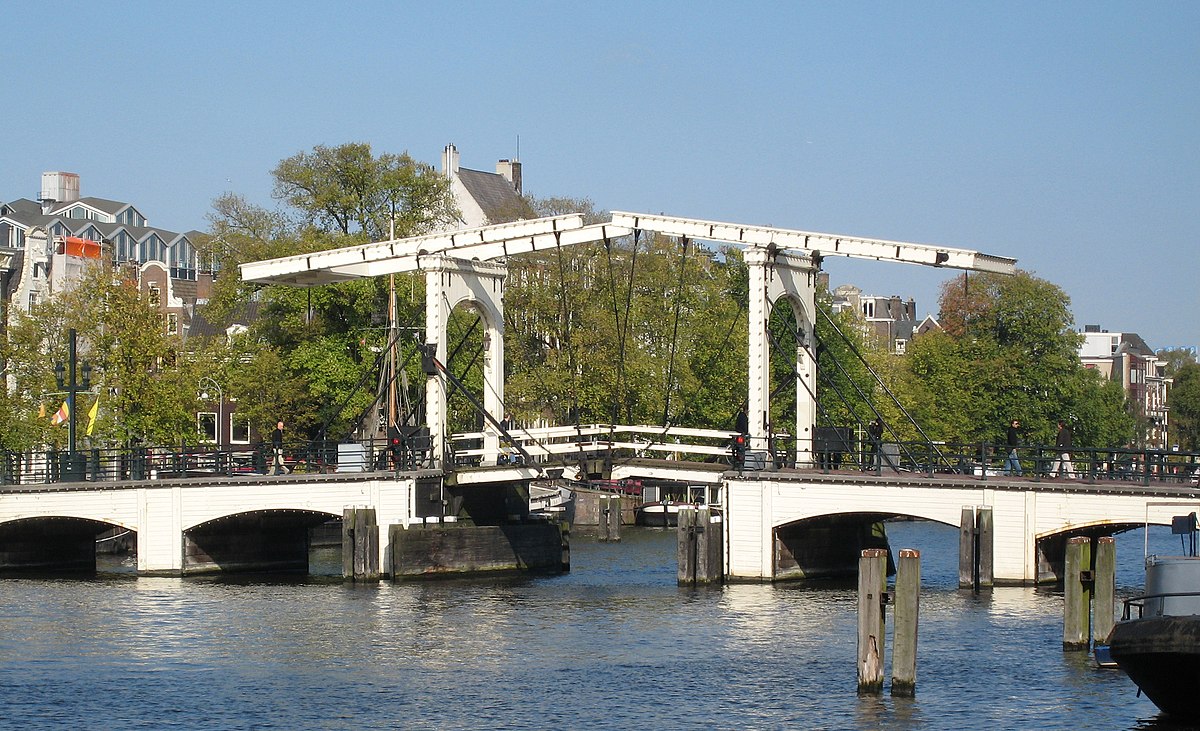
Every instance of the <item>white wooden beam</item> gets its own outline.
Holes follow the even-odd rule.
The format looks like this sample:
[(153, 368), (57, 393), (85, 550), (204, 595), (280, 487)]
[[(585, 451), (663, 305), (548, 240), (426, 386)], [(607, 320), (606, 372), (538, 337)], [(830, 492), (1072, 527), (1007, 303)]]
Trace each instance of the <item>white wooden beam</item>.
[(901, 262), (974, 271), (984, 271), (1010, 275), (1015, 273), (1016, 259), (985, 254), (969, 250), (921, 244), (719, 222), (640, 213), (612, 212), (613, 224), (634, 229), (647, 229), (667, 234), (752, 247), (799, 251), (811, 256), (839, 256)]
[(382, 274), (417, 270), (420, 256), (443, 254), (464, 258), (492, 258), (464, 254), (475, 247), (557, 233), (561, 234), (583, 228), (582, 214), (569, 214), (403, 239), (393, 240), (242, 264), (240, 268), (242, 280), (300, 286), (313, 286)]

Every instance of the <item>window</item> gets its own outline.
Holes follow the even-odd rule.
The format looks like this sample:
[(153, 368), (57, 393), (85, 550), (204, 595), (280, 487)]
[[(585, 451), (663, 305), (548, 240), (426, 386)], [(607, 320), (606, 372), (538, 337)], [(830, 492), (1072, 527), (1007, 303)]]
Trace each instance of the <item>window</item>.
[(230, 414), (230, 442), (237, 444), (249, 444), (250, 440), (250, 424), (248, 420), (242, 420), (237, 418), (237, 414)]
[(158, 285), (150, 284), (148, 291), (148, 299), (151, 306), (157, 308), (160, 304), (160, 291)]
[(166, 332), (171, 335), (178, 334), (179, 322), (177, 313), (167, 313), (166, 320)]
[(197, 415), (197, 428), (200, 439), (207, 442), (217, 442), (217, 437), (216, 427), (217, 425), (217, 414), (210, 412), (199, 412)]
[(896, 339), (895, 344), (895, 353), (901, 355), (905, 354), (906, 350), (907, 340), (905, 339)]

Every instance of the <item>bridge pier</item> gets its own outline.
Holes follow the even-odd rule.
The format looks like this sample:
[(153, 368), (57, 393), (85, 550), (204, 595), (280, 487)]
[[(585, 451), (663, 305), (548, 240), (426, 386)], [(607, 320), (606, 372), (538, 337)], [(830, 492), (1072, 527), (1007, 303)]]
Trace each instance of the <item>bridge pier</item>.
[(390, 542), (392, 546), (391, 576), (397, 581), (458, 576), (531, 572), (536, 573), (562, 573), (570, 569), (568, 524), (548, 521), (535, 521), (526, 523), (480, 526), (458, 523), (415, 524), (407, 528), (400, 525), (390, 525)]

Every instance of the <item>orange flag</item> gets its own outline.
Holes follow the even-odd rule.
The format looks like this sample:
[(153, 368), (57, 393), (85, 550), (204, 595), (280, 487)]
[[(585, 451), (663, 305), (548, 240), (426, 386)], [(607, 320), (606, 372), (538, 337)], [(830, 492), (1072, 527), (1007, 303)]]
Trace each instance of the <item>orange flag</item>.
[(68, 421), (69, 417), (69, 411), (68, 404), (65, 400), (61, 407), (54, 415), (51, 420), (51, 424), (55, 426), (60, 425)]

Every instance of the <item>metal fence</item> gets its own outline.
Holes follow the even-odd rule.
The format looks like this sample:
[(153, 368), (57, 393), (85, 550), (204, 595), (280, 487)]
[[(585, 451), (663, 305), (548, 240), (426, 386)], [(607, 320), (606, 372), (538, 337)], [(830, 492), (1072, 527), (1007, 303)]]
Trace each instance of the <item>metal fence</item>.
[[(145, 446), (123, 448), (78, 450), (74, 453), (56, 450), (0, 451), (0, 485), (32, 485), (65, 482), (107, 482), (275, 474), (275, 454), (269, 443), (218, 448), (212, 445), (175, 447)], [(429, 466), (429, 441), (426, 437), (417, 439), (360, 441), (352, 443), (313, 441), (284, 443), (280, 473), (318, 473), (408, 470)]]

